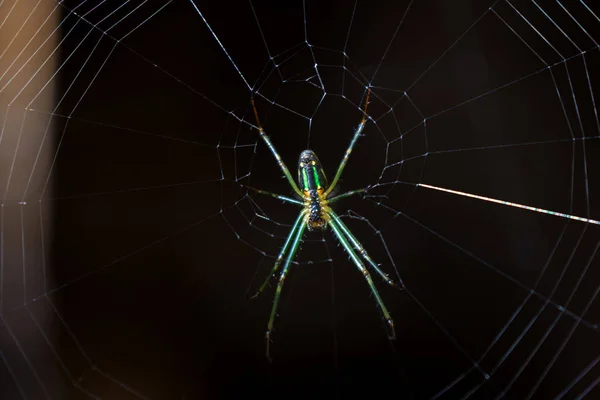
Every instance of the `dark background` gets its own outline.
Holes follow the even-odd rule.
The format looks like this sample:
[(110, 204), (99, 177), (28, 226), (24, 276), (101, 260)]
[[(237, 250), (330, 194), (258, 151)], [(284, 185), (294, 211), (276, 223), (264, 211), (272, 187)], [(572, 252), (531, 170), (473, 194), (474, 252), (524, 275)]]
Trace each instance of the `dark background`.
[[(390, 342), (367, 284), (329, 233), (309, 233), (284, 288), (272, 344), (273, 364), (265, 359), (264, 337), (275, 285), (256, 301), (249, 300), (268, 272), (299, 209), (243, 190), (239, 182), (286, 195), (292, 195), (266, 146), (259, 139), (249, 105), (250, 92), (189, 1), (174, 1), (116, 45), (114, 38), (122, 38), (164, 4), (152, 1), (104, 35), (105, 30), (135, 7), (130, 6), (101, 22), (114, 6), (94, 11), (85, 19), (99, 26), (81, 43), (91, 26), (71, 15), (60, 29), (66, 37), (60, 56), (64, 59), (81, 44), (59, 75), (58, 95), (69, 92), (53, 118), (57, 156), (51, 196), (53, 235), (45, 240), (50, 249), (51, 281), (25, 309), (57, 307), (49, 320), (57, 333), (55, 365), (65, 373), (50, 386), (58, 398), (85, 398), (81, 388), (105, 399), (348, 398), (387, 396), (405, 399), (429, 399), (463, 376), (442, 398), (461, 398), (481, 384), (472, 398), (494, 398), (519, 373), (506, 398), (524, 398), (578, 320), (560, 312), (555, 305), (569, 303), (568, 309), (584, 319), (533, 397), (554, 398), (597, 356), (597, 304), (585, 309), (598, 283), (597, 261), (592, 260), (600, 232), (595, 226), (414, 187), (424, 183), (596, 219), (598, 187), (594, 179), (599, 157), (597, 139), (575, 140), (571, 137), (598, 137), (582, 59), (528, 2), (514, 2), (546, 35), (562, 56), (545, 46), (505, 2), (414, 2), (387, 52), (409, 2), (329, 2), (310, 3), (262, 2), (253, 6), (272, 57), (282, 65), (274, 70), (249, 3), (195, 2), (247, 81), (258, 89), (257, 105), (266, 130), (294, 176), (298, 154), (307, 146), (318, 153), (330, 180), (359, 120), (367, 83), (374, 86), (369, 114), (379, 122), (367, 125), (341, 181), (341, 191), (380, 183), (373, 193), (387, 198), (349, 199), (335, 206), (372, 257), (407, 288), (398, 292), (373, 278), (395, 321), (397, 340)], [(494, 10), (539, 54), (538, 58), (501, 20), (489, 12), (454, 46), (450, 46), (494, 3)], [(580, 43), (591, 44), (565, 17), (558, 19)], [(600, 65), (597, 47), (586, 56), (588, 72)], [(572, 393), (582, 391), (599, 373), (593, 368)], [(548, 331), (548, 337), (532, 359), (526, 359)], [(500, 368), (494, 368), (514, 343), (515, 347)], [(579, 95), (580, 126), (572, 93)], [(95, 6), (85, 4), (76, 11), (81, 16)], [(32, 377), (27, 394), (37, 399)], [(63, 16), (77, 6), (66, 1)], [(320, 77), (328, 93), (314, 86)], [(352, 13), (351, 34), (342, 57)], [(492, 375), (487, 382), (477, 368)], [(574, 59), (545, 70), (572, 55)], [(582, 24), (588, 21), (577, 7)], [(485, 351), (502, 332), (491, 351)], [(518, 309), (514, 322), (503, 330)]]

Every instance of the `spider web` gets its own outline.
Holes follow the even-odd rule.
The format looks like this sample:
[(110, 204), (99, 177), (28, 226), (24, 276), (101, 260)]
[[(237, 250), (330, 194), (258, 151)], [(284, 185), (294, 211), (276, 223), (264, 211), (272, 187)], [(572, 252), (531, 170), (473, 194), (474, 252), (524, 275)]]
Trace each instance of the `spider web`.
[[(0, 384), (2, 399), (79, 398), (135, 399), (282, 396), (351, 396), (384, 394), (413, 399), (597, 398), (599, 370), (598, 321), (600, 215), (597, 209), (600, 125), (596, 103), (599, 61), (600, 18), (590, 1), (401, 1), (394, 4), (293, 2), (214, 4), (187, 1), (50, 1), (0, 0), (0, 189)], [(274, 290), (251, 302), (247, 301), (269, 273), (299, 208), (244, 189), (246, 185), (290, 196), (292, 192), (258, 133), (249, 101), (253, 93), (264, 128), (292, 172), (301, 149), (315, 149), (331, 179), (362, 116), (367, 87), (372, 89), (367, 125), (344, 172), (338, 193), (369, 186), (368, 195), (339, 201), (335, 208), (375, 261), (404, 287), (398, 291), (373, 278), (396, 324), (397, 341), (388, 342), (383, 321), (364, 279), (328, 232), (308, 232), (287, 281), (275, 324), (273, 366), (264, 359), (264, 336)]]

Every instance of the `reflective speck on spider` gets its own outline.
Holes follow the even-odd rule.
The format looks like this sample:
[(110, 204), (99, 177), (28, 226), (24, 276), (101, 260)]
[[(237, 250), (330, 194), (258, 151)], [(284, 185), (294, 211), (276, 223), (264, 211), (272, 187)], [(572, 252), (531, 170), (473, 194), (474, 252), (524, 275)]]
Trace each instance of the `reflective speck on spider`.
[(389, 330), (389, 339), (395, 339), (395, 334), (393, 321), (373, 282), (369, 271), (365, 266), (363, 260), (388, 284), (396, 286), (394, 282), (387, 276), (371, 258), (355, 236), (332, 209), (330, 205), (339, 200), (357, 194), (364, 193), (368, 188), (354, 190), (330, 197), (337, 184), (350, 157), (351, 152), (363, 130), (367, 119), (367, 109), (370, 92), (370, 88), (367, 93), (362, 119), (353, 136), (331, 184), (329, 185), (321, 164), (315, 152), (309, 149), (302, 151), (298, 161), (298, 186), (293, 179), (290, 172), (261, 126), (256, 107), (252, 99), (252, 104), (260, 136), (273, 155), (292, 189), (301, 197), (302, 201), (297, 200), (281, 195), (254, 188), (249, 188), (261, 194), (269, 195), (289, 203), (303, 206), (300, 211), (276, 259), (271, 272), (267, 277), (253, 298), (261, 294), (266, 287), (271, 277), (275, 275), (283, 262), (283, 267), (278, 279), (275, 296), (266, 331), (266, 355), (270, 362), (270, 343), (273, 331), (273, 325), (280, 296), (287, 274), (301, 242), (305, 229), (311, 230), (323, 230), (329, 227), (334, 235), (340, 242), (354, 264), (365, 278), (380, 308)]

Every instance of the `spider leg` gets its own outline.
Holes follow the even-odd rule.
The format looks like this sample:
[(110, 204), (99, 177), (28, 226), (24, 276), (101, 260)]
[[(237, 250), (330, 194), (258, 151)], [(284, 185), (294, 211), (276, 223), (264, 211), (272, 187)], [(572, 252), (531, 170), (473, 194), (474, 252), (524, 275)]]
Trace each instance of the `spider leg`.
[(293, 190), (300, 196), (302, 197), (302, 193), (298, 187), (296, 183), (292, 177), (287, 167), (276, 150), (274, 146), (269, 138), (265, 133), (260, 122), (254, 100), (252, 97), (251, 102), (257, 123), (257, 127), (259, 131), (259, 134), (275, 158), (278, 163), (280, 168), (284, 174)]
[[(270, 354), (270, 339), (277, 308), (282, 288), (290, 266), (294, 258), (297, 251), (307, 224), (302, 220), (296, 231), (295, 236), (292, 241), (290, 250), (287, 257), (282, 271), (278, 281), (276, 292), (270, 316), (266, 333), (266, 355), (269, 361), (272, 361)], [(306, 213), (301, 211), (300, 217), (305, 217)]]
[(297, 231), (299, 226), (303, 221), (304, 215), (305, 217), (305, 212), (300, 212), (290, 231), (282, 248), (278, 256), (270, 273), (267, 277), (259, 289), (251, 298), (254, 299), (258, 297), (262, 293), (272, 277), (276, 273), (279, 268), (287, 250), (294, 236)]
[(302, 201), (298, 200), (271, 192), (258, 189), (245, 185), (241, 184), (244, 188), (249, 189), (261, 194), (268, 195), (283, 201), (289, 203), (295, 204), (303, 206), (304, 204)]
[(395, 339), (395, 331), (393, 321), (378, 292), (369, 273), (349, 242), (344, 236), (343, 231), (333, 217), (329, 224), (329, 225), (336, 236), (355, 265), (360, 271), (366, 279), (369, 286), (381, 309), (390, 330), (389, 338), (393, 340)]
[[(352, 190), (333, 197), (332, 198), (327, 200), (328, 203), (331, 203), (336, 202), (342, 199), (355, 195), (365, 193), (372, 189), (373, 187), (374, 186), (370, 185), (364, 188)], [(366, 195), (366, 194), (362, 197), (377, 198), (381, 198), (388, 199), (388, 195)]]
[(332, 198), (327, 200), (328, 203), (332, 203), (342, 199), (348, 197), (366, 192), (369, 188), (361, 188), (363, 189), (358, 189), (349, 191), (345, 193), (338, 195)]
[(361, 244), (339, 217), (334, 211), (330, 210), (329, 213), (335, 224), (337, 224), (339, 229), (341, 230), (349, 241), (354, 247), (354, 248), (371, 266), (381, 277), (385, 282), (394, 287), (398, 287), (398, 285), (390, 278), (388, 274), (384, 273), (374, 261), (370, 257), (364, 248)]
[(367, 115), (366, 113), (370, 95), (370, 89), (368, 89), (365, 104), (363, 111), (363, 117), (351, 141), (339, 166), (335, 176), (331, 184), (325, 193), (325, 197), (330, 194), (337, 184), (347, 163), (351, 153), (356, 143), (358, 138), (363, 130), (367, 119)]

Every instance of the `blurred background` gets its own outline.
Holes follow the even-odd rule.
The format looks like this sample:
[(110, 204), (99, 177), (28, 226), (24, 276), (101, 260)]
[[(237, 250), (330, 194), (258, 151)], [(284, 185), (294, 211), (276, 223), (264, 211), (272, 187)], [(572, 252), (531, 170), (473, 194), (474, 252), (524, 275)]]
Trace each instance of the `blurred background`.
[[(261, 2), (207, 3), (184, 1), (8, 1), (0, 2), (0, 213), (0, 391), (3, 399), (86, 399), (349, 398), (386, 395), (404, 399), (595, 398), (599, 373), (597, 248), (600, 240), (597, 179), (600, 131), (596, 104), (600, 27), (595, 5), (579, 2), (538, 3), (534, 1)], [(369, 120), (340, 182), (339, 193), (371, 185), (373, 197), (342, 200), (334, 207), (377, 263), (405, 288), (397, 291), (372, 276), (395, 322), (397, 339), (391, 342), (366, 282), (330, 232), (308, 232), (284, 287), (271, 347), (273, 363), (265, 358), (265, 334), (276, 282), (258, 299), (249, 300), (267, 276), (300, 208), (244, 190), (241, 183), (292, 197), (292, 191), (257, 132), (249, 101), (254, 93), (261, 122), (294, 176), (301, 150), (315, 149), (331, 181), (358, 124), (368, 85), (372, 88)], [(431, 185), (595, 220), (586, 223), (427, 189), (417, 184)]]

